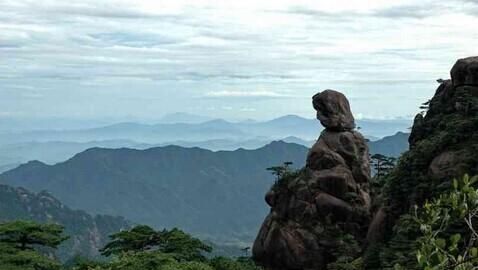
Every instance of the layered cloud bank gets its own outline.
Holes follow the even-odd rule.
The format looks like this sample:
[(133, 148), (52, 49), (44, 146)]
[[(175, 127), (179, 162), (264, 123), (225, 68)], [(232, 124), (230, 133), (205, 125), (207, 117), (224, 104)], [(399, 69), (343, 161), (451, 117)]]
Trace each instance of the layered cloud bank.
[(319, 88), (350, 89), (345, 93), (353, 100), (355, 114), (370, 118), (405, 116), (416, 111), (416, 107), (430, 95), (435, 87), (430, 85), (436, 78), (449, 76), (439, 66), (449, 66), (456, 58), (474, 54), (478, 36), (474, 34), (478, 19), (478, 2), (470, 0), (437, 1), (356, 1), (291, 1), (183, 1), (47, 1), (7, 0), (0, 3), (0, 117), (57, 116), (71, 117), (128, 116), (147, 118), (184, 108), (189, 112), (202, 112), (211, 116), (267, 118), (287, 113), (306, 114), (311, 95)]

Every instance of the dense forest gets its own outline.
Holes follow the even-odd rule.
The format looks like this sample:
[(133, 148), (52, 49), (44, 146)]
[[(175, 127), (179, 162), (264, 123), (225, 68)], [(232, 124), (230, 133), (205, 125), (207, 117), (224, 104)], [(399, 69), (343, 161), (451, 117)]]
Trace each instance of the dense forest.
[(78, 256), (62, 264), (53, 257), (54, 251), (61, 243), (69, 238), (64, 232), (62, 226), (57, 224), (41, 224), (31, 221), (14, 221), (0, 224), (0, 270), (58, 270), (62, 269), (81, 270), (197, 270), (237, 270), (241, 269), (250, 270), (258, 269), (250, 259), (246, 257), (234, 259), (223, 257), (208, 258), (207, 254), (212, 251), (211, 247), (178, 229), (157, 231), (147, 226), (138, 225), (130, 229), (115, 233), (110, 236), (110, 241), (100, 251), (104, 258), (96, 261)]

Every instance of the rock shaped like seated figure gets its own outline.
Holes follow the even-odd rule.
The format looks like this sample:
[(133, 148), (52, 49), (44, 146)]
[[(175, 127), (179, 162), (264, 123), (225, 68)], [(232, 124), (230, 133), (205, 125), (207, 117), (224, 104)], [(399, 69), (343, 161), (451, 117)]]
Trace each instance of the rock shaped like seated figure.
[(327, 265), (337, 260), (335, 253), (342, 244), (338, 235), (351, 235), (359, 245), (363, 243), (370, 218), (370, 203), (369, 188), (370, 172), (368, 147), (362, 135), (354, 130), (355, 124), (348, 100), (343, 94), (332, 90), (327, 90), (313, 96), (313, 105), (317, 112), (317, 117), (325, 128), (320, 137), (308, 154), (306, 167), (296, 173), (286, 175), (273, 186), (266, 196), (266, 201), (271, 207), (271, 211), (262, 226), (253, 247), (253, 256), (255, 261), (269, 270), (308, 270), (327, 269)]
[(342, 93), (332, 90), (326, 90), (313, 96), (313, 106), (317, 113), (317, 118), (326, 129), (336, 131), (349, 131), (355, 129), (355, 121), (350, 109), (350, 105), (346, 97)]

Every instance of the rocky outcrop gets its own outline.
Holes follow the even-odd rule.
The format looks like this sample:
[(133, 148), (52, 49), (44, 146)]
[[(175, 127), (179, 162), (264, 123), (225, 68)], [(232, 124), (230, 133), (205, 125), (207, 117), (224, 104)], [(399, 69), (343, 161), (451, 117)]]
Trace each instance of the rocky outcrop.
[(475, 135), (478, 128), (478, 57), (469, 57), (457, 61), (451, 70), (451, 80), (444, 80), (438, 88), (434, 96), (429, 102), (428, 112), (417, 115), (410, 137), (411, 150), (406, 155), (412, 155), (417, 159), (421, 159), (424, 169), (420, 173), (441, 183), (455, 177), (460, 177), (465, 173), (473, 173), (477, 171), (477, 160), (474, 148), (477, 147), (478, 139)]
[(353, 116), (351, 112), (349, 103), (346, 97), (342, 93), (332, 90), (326, 90), (313, 96), (313, 106), (317, 113), (317, 118), (326, 129), (336, 131), (349, 131), (355, 129), (355, 121)]
[(454, 66), (451, 71), (452, 82), (454, 87), (463, 86), (478, 86), (478, 57), (467, 57), (469, 58), (459, 59)]
[(86, 258), (92, 258), (100, 256), (99, 249), (103, 247), (109, 240), (109, 235), (131, 227), (131, 223), (123, 218), (104, 215), (99, 215), (93, 216), (81, 210), (72, 210), (47, 192), (33, 193), (23, 188), (16, 188), (4, 185), (0, 185), (0, 223), (16, 220), (32, 220), (41, 223), (58, 223), (65, 227), (65, 234), (70, 238), (61, 244), (55, 254), (60, 260), (65, 261), (72, 259), (76, 256), (82, 256)]
[[(368, 246), (374, 248), (381, 247), (381, 252), (389, 256), (379, 256), (382, 260), (381, 265), (367, 266), (369, 262), (365, 261), (366, 269), (381, 269), (385, 266), (399, 262), (407, 269), (414, 269), (415, 260), (401, 261), (405, 256), (403, 251), (409, 251), (412, 257), (414, 249), (411, 244), (418, 233), (413, 234), (413, 228), (407, 227), (406, 223), (400, 223), (400, 219), (406, 215), (414, 205), (420, 205), (450, 188), (453, 178), (460, 178), (466, 173), (472, 175), (478, 174), (478, 103), (478, 56), (458, 60), (451, 70), (451, 80), (440, 80), (440, 84), (433, 98), (425, 104), (429, 108), (415, 117), (413, 128), (409, 138), (410, 150), (403, 155), (397, 167), (387, 178), (388, 186), (384, 195), (386, 203), (375, 215), (369, 227), (368, 240)], [(401, 252), (401, 258), (390, 256)]]
[(371, 200), (369, 194), (370, 169), (368, 148), (364, 138), (359, 132), (354, 131), (355, 123), (348, 101), (344, 95), (336, 91), (327, 90), (313, 96), (313, 106), (317, 112), (317, 118), (326, 128), (308, 154), (306, 167), (296, 173), (287, 173), (273, 186), (266, 196), (266, 202), (271, 206), (271, 211), (262, 226), (253, 247), (254, 260), (269, 270), (327, 269), (327, 265), (335, 261), (337, 251), (343, 243), (340, 236), (351, 235), (358, 244), (363, 244), (369, 221)]
[(363, 136), (354, 130), (355, 125), (348, 101), (342, 94), (332, 90), (321, 92), (313, 97), (313, 105), (317, 112), (317, 117), (326, 129), (309, 152), (305, 168), (296, 173), (287, 173), (273, 186), (266, 196), (266, 201), (272, 208), (256, 239), (253, 250), (254, 260), (269, 270), (285, 270), (326, 269), (340, 256), (355, 257), (344, 248), (343, 235), (350, 235), (362, 248), (359, 252), (362, 256), (364, 269), (386, 269), (398, 263), (406, 269), (416, 269), (414, 242), (419, 233), (417, 228), (405, 220), (413, 205), (420, 205), (450, 188), (453, 178), (466, 174), (478, 175), (478, 67), (478, 56), (458, 60), (452, 69), (450, 80), (442, 80), (433, 98), (424, 104), (425, 111), (416, 116), (409, 140), (410, 150), (402, 156), (397, 166), (386, 179), (386, 187), (379, 196), (384, 205), (374, 204), (375, 213), (370, 213), (371, 201), (369, 194), (370, 171), (367, 150)]

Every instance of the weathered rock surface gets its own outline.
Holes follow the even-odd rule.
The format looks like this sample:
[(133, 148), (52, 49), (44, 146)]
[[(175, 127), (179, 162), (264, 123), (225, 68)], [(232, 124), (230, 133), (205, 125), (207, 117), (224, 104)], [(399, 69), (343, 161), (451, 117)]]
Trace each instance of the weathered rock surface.
[[(369, 247), (376, 247), (380, 245), (389, 249), (385, 253), (390, 254), (399, 253), (406, 249), (412, 252), (414, 247), (406, 245), (415, 241), (406, 237), (417, 235), (407, 231), (399, 221), (403, 215), (408, 214), (414, 205), (420, 205), (446, 191), (451, 187), (454, 178), (460, 178), (466, 173), (470, 175), (478, 175), (478, 132), (478, 57), (459, 59), (451, 70), (451, 80), (442, 80), (433, 98), (427, 104), (429, 109), (416, 116), (409, 140), (410, 150), (403, 155), (395, 170), (387, 177), (388, 187), (385, 195), (385, 205), (376, 212), (369, 228), (369, 232), (367, 238)], [(381, 257), (381, 265), (374, 265), (374, 269), (382, 269), (386, 266), (395, 264), (400, 258), (389, 258)], [(415, 269), (415, 260), (411, 260), (401, 265), (408, 269)]]
[(454, 66), (451, 71), (451, 75), (453, 83), (453, 86), (457, 87), (458, 86), (462, 86), (466, 85), (470, 86), (475, 85), (473, 86), (478, 86), (478, 57), (469, 57), (467, 58), (459, 59)]
[(387, 213), (384, 207), (382, 207), (378, 209), (378, 210), (375, 214), (371, 223), (370, 224), (367, 234), (367, 243), (378, 243), (383, 241), (385, 236), (387, 216)]
[(288, 174), (276, 183), (266, 195), (266, 201), (272, 208), (262, 227), (254, 244), (253, 252), (254, 260), (269, 270), (322, 270), (335, 261), (341, 249), (340, 235), (352, 235), (362, 248), (364, 269), (385, 269), (398, 262), (407, 269), (416, 269), (416, 259), (405, 260), (415, 256), (413, 244), (416, 236), (407, 225), (397, 222), (415, 205), (419, 205), (446, 190), (452, 185), (453, 178), (460, 177), (465, 173), (472, 175), (478, 174), (478, 61), (478, 56), (458, 60), (451, 71), (451, 80), (441, 80), (435, 95), (427, 104), (428, 110), (416, 116), (409, 140), (411, 149), (403, 155), (395, 170), (387, 178), (387, 189), (378, 197), (383, 198), (383, 206), (374, 203), (375, 212), (371, 221), (371, 199), (369, 193), (370, 170), (367, 150), (363, 136), (354, 130), (355, 125), (348, 101), (342, 94), (332, 90), (321, 92), (313, 97), (313, 105), (317, 112), (317, 117), (326, 129), (308, 154), (306, 167), (297, 173)]
[(355, 121), (350, 109), (350, 105), (346, 97), (342, 93), (332, 90), (326, 90), (317, 94), (313, 98), (313, 106), (317, 113), (317, 118), (321, 123), (324, 127), (330, 130), (337, 131), (353, 130), (355, 127)]
[(328, 90), (313, 96), (313, 105), (317, 112), (317, 117), (326, 128), (308, 154), (306, 167), (297, 173), (287, 175), (277, 182), (266, 195), (266, 201), (272, 208), (261, 229), (253, 246), (253, 256), (256, 262), (271, 270), (327, 269), (327, 265), (335, 260), (335, 252), (341, 244), (337, 237), (337, 232), (352, 235), (359, 244), (364, 242), (370, 217), (370, 209), (369, 182), (370, 178), (369, 153), (364, 137), (353, 129), (355, 124), (348, 101), (343, 94), (332, 90)]
[(466, 169), (466, 165), (462, 164), (467, 161), (463, 159), (467, 155), (462, 151), (447, 151), (442, 153), (433, 159), (429, 167), (429, 174), (431, 178), (441, 180), (439, 179), (443, 179), (457, 177), (466, 173), (467, 173)]

